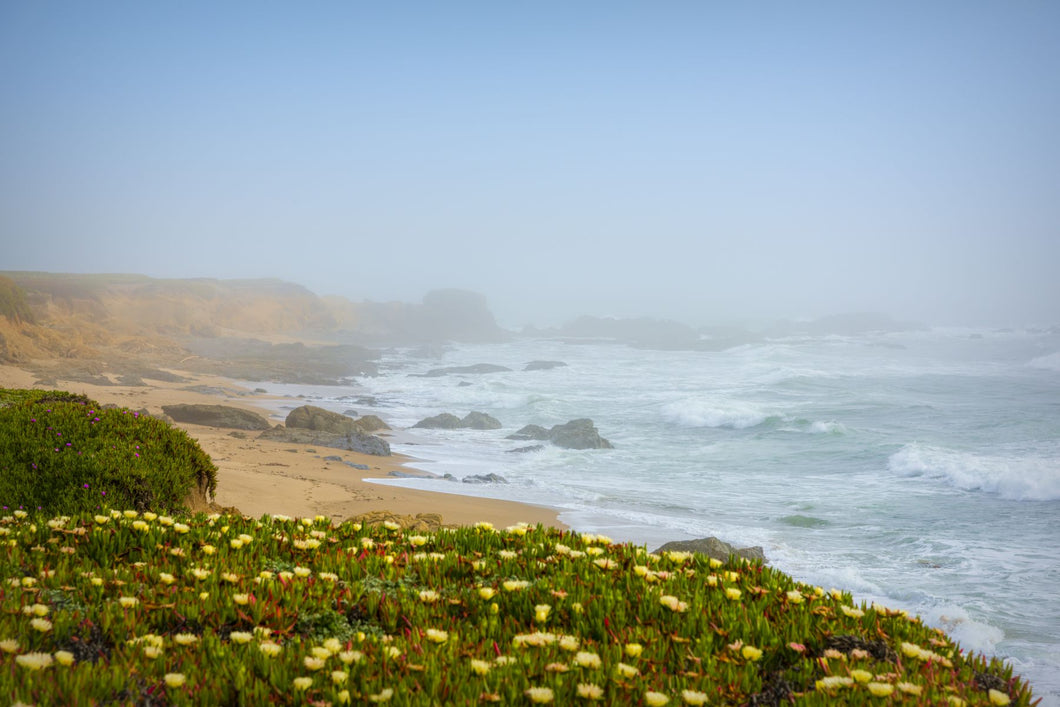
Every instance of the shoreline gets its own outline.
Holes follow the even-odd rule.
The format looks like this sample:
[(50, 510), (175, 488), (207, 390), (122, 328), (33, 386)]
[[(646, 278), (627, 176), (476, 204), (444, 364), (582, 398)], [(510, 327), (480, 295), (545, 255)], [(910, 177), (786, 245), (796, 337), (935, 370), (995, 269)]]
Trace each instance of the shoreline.
[[(531, 504), (405, 488), (388, 484), (373, 483), (367, 479), (387, 479), (394, 470), (414, 473), (415, 458), (397, 453), (385, 458), (337, 449), (257, 439), (257, 431), (234, 435), (235, 430), (182, 423), (172, 423), (195, 439), (218, 467), (218, 485), (213, 501), (219, 506), (237, 508), (242, 514), (258, 518), (264, 514), (298, 517), (328, 516), (336, 522), (370, 513), (385, 512), (401, 516), (440, 514), (444, 525), (469, 525), (482, 521), (501, 527), (523, 522), (565, 529), (556, 509)], [(275, 424), (284, 421), (265, 401), (292, 400), (286, 397), (254, 392), (244, 382), (216, 376), (175, 371), (188, 380), (177, 383), (151, 381), (145, 386), (105, 386), (58, 378), (55, 388), (86, 395), (99, 402), (161, 415), (163, 404), (220, 404), (258, 412)], [(0, 388), (35, 388), (36, 375), (14, 365), (0, 365)], [(354, 469), (343, 462), (366, 465), (370, 470)], [(211, 393), (187, 389), (204, 385)], [(325, 461), (326, 456), (340, 456), (342, 461)]]

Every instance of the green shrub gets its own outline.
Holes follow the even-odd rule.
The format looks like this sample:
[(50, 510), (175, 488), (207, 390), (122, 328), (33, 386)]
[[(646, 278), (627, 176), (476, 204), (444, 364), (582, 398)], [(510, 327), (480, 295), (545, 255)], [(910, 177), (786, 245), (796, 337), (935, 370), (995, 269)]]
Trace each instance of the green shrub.
[(47, 513), (66, 514), (95, 510), (104, 506), (171, 512), (180, 510), (189, 492), (197, 486), (212, 494), (216, 484), (216, 467), (194, 440), (161, 420), (124, 409), (104, 409), (88, 398), (60, 391), (0, 390), (0, 505), (9, 508), (40, 509)]
[(31, 309), (26, 300), (24, 291), (10, 278), (0, 275), (0, 315), (16, 322), (34, 323), (35, 318)]

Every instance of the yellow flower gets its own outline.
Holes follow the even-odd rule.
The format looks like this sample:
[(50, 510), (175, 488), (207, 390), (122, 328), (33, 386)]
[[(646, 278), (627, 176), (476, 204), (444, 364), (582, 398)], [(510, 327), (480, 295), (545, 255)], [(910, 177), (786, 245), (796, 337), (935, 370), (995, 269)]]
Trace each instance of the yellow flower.
[(342, 650), (342, 642), (336, 638), (332, 637), (325, 640), (322, 645), (325, 650), (330, 654), (336, 654)]
[(243, 545), (243, 541), (237, 538), (229, 540), (229, 544), (232, 549), (240, 549)]
[(624, 651), (626, 655), (630, 657), (634, 658), (638, 656), (642, 653), (643, 647), (640, 643), (629, 643), (625, 645)]
[(360, 662), (363, 658), (363, 652), (350, 650), (339, 652), (338, 655), (339, 659), (342, 663), (347, 665)]
[(636, 667), (620, 662), (616, 666), (616, 671), (621, 677), (628, 678), (636, 677), (641, 672)]
[(868, 683), (872, 679), (873, 675), (871, 672), (859, 669), (849, 671), (851, 676), (857, 683)]
[(149, 530), (149, 524), (141, 520), (137, 520), (133, 522), (132, 527), (135, 530), (141, 532), (145, 532)]
[(393, 697), (394, 691), (392, 688), (385, 688), (379, 693), (369, 695), (368, 698), (371, 702), (378, 703), (387, 702)]
[(338, 702), (341, 704), (349, 704), (350, 700), (350, 694), (348, 690), (341, 690), (337, 695)]
[(245, 644), (251, 641), (254, 635), (248, 632), (234, 631), (229, 634), (230, 641), (239, 644)]
[(190, 531), (190, 527), (188, 525), (181, 523), (175, 523), (173, 527), (174, 531), (180, 534), (185, 534)]
[(325, 665), (326, 661), (322, 658), (310, 656), (306, 656), (303, 660), (303, 663), (307, 669), (314, 671), (321, 670)]
[(482, 676), (486, 675), (492, 667), (489, 662), (476, 659), (472, 659), (470, 663), (472, 671), (477, 675)]
[(75, 660), (74, 654), (68, 651), (61, 650), (55, 652), (54, 657), (56, 662), (63, 666), (67, 666), (72, 665)]
[(565, 635), (560, 637), (558, 643), (561, 649), (570, 652), (576, 651), (580, 645), (580, 641), (576, 636)]
[(15, 660), (18, 665), (33, 671), (38, 671), (50, 667), (53, 663), (53, 657), (48, 653), (33, 652), (16, 656)]
[(173, 636), (173, 640), (179, 645), (190, 645), (195, 643), (199, 640), (197, 635), (186, 633), (178, 633)]
[(679, 600), (676, 596), (668, 595), (664, 595), (659, 598), (659, 603), (664, 606), (675, 612), (682, 612), (686, 611), (688, 607), (686, 603)]
[(731, 600), (737, 600), (741, 598), (742, 593), (740, 589), (730, 587), (725, 589), (725, 593), (727, 598)]
[(348, 679), (348, 672), (339, 670), (335, 670), (330, 673), (330, 676), (333, 684), (340, 685), (346, 683)]
[(168, 687), (179, 687), (185, 684), (186, 680), (186, 676), (182, 673), (167, 673), (164, 677), (164, 681)]
[(51, 630), (53, 626), (52, 622), (46, 619), (40, 618), (36, 618), (30, 621), (31, 628), (43, 633)]
[(486, 531), (494, 531), (494, 526), (490, 523), (485, 521), (476, 522), (473, 527), (476, 529)]
[(34, 604), (23, 607), (23, 613), (27, 615), (34, 615), (38, 617), (42, 617), (47, 616), (50, 611), (49, 607), (42, 604), (36, 603)]
[(988, 694), (989, 696), (990, 703), (998, 707), (1002, 707), (1010, 704), (1011, 700), (1007, 694), (994, 689), (990, 689)]
[(871, 694), (876, 697), (886, 697), (891, 695), (895, 689), (891, 684), (876, 682), (870, 682), (866, 685), (870, 693)]
[(591, 669), (599, 669), (602, 665), (602, 661), (599, 655), (595, 653), (585, 651), (581, 651), (576, 654), (574, 658), (574, 662), (581, 667)]
[(540, 604), (535, 606), (535, 622), (542, 623), (546, 622), (551, 611), (552, 606), (545, 604)]
[(99, 525), (103, 525), (109, 522), (110, 518), (107, 516), (97, 514), (94, 517), (94, 521)]
[(603, 693), (603, 689), (598, 685), (590, 683), (579, 683), (576, 688), (576, 693), (578, 697), (589, 700), (598, 700), (602, 699)]
[(651, 707), (661, 707), (669, 702), (669, 697), (662, 693), (651, 691), (645, 691), (644, 698), (645, 704)]
[(547, 687), (533, 687), (525, 690), (525, 694), (529, 698), (531, 702), (540, 704), (545, 703), (551, 703), (555, 697), (552, 689)]
[(754, 646), (746, 645), (741, 648), (741, 653), (746, 660), (753, 662), (760, 659), (762, 655), (762, 651)]
[(786, 592), (786, 597), (789, 602), (794, 604), (798, 604), (804, 602), (804, 598), (801, 592), (797, 590), (791, 590)]
[(419, 598), (422, 602), (427, 603), (433, 603), (437, 602), (440, 597), (438, 593), (433, 590), (427, 589), (419, 592)]
[(530, 582), (525, 580), (507, 580), (501, 584), (505, 590), (511, 592), (522, 590), (530, 586)]
[(860, 618), (864, 616), (864, 612), (859, 609), (845, 605), (841, 605), (840, 608), (841, 612), (845, 615), (852, 618)]
[(448, 632), (438, 629), (428, 628), (425, 633), (428, 640), (435, 643), (445, 643), (448, 639)]
[(419, 535), (409, 536), (408, 540), (411, 545), (415, 547), (423, 546), (427, 543), (428, 539), (426, 536)]
[(313, 572), (308, 568), (299, 566), (294, 568), (294, 573), (297, 577), (304, 578), (309, 577)]
[(293, 680), (292, 684), (295, 689), (299, 691), (304, 691), (309, 689), (313, 683), (313, 678), (309, 677), (298, 677)]
[(0, 642), (0, 651), (7, 653), (14, 653), (18, 651), (19, 645), (18, 641), (14, 639), (5, 639)]
[(249, 594), (243, 593), (237, 593), (232, 596), (234, 602), (239, 605), (244, 605), (248, 604), (250, 599)]
[(158, 645), (143, 645), (143, 652), (146, 657), (153, 660), (159, 657), (162, 653), (162, 650)]
[(481, 599), (486, 600), (492, 599), (496, 592), (494, 588), (490, 587), (479, 587), (477, 593)]
[(389, 520), (383, 522), (383, 527), (388, 530), (393, 531), (400, 530), (402, 526), (398, 523)]
[(158, 575), (160, 580), (163, 584), (171, 584), (175, 582), (175, 578), (174, 575), (168, 573), (163, 572)]
[(914, 695), (920, 695), (922, 692), (922, 687), (909, 682), (900, 682), (895, 685), (903, 693)]
[(842, 676), (828, 676), (816, 681), (815, 688), (819, 691), (830, 692), (833, 690), (848, 687), (854, 684), (853, 678)]
[(698, 706), (705, 705), (708, 697), (707, 693), (685, 689), (681, 693), (683, 702), (688, 705)]
[(280, 645), (270, 641), (266, 641), (259, 644), (259, 650), (267, 656), (272, 657), (277, 655), (281, 652), (282, 648)]

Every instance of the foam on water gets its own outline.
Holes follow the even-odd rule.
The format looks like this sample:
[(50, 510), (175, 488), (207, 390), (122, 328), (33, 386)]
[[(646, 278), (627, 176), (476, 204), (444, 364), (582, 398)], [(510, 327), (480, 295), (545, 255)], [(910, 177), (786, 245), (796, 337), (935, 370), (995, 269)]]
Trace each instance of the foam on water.
[(995, 493), (1006, 499), (1025, 501), (1060, 501), (1060, 458), (1047, 458), (1036, 456), (1002, 456), (980, 455), (912, 442), (888, 458), (888, 469), (903, 476), (922, 476), (933, 479), (941, 479), (961, 489)]
[(1060, 351), (1034, 358), (1026, 364), (1032, 368), (1055, 371), (1060, 372)]
[(671, 422), (688, 427), (698, 427), (744, 429), (760, 425), (771, 416), (751, 404), (735, 401), (720, 401), (693, 399), (687, 399), (666, 405), (662, 411), (664, 418)]

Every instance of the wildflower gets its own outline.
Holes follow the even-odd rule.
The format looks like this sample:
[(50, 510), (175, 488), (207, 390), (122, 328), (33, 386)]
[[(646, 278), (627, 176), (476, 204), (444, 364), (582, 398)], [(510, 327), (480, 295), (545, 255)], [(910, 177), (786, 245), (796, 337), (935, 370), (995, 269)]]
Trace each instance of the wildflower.
[(280, 645), (270, 641), (266, 641), (259, 644), (259, 650), (268, 657), (275, 657), (281, 652), (282, 648)]
[(333, 684), (340, 685), (346, 683), (348, 679), (348, 672), (339, 670), (335, 670), (330, 673), (330, 677)]
[(627, 656), (633, 658), (638, 657), (642, 653), (643, 647), (640, 643), (629, 643), (624, 646), (624, 651)]
[(419, 547), (425, 545), (429, 539), (425, 536), (419, 535), (415, 535), (408, 538), (409, 543), (414, 547)]
[(338, 653), (339, 660), (344, 664), (349, 665), (353, 663), (359, 663), (363, 658), (363, 652), (350, 650), (348, 651), (343, 651)]
[(103, 525), (109, 522), (110, 518), (107, 516), (97, 514), (94, 517), (94, 521), (99, 525)]
[(232, 573), (226, 572), (221, 574), (222, 581), (235, 584), (239, 582), (239, 575)]
[(448, 632), (438, 629), (428, 628), (425, 633), (428, 640), (435, 643), (445, 643), (448, 639)]
[(703, 692), (685, 689), (681, 694), (683, 702), (687, 705), (698, 706), (705, 705), (708, 697), (707, 693)]
[(253, 636), (250, 632), (234, 631), (229, 634), (230, 641), (239, 644), (245, 644), (252, 640)]
[(495, 527), (491, 523), (483, 521), (475, 523), (473, 527), (478, 530), (489, 531), (493, 531)]
[(730, 587), (725, 589), (725, 593), (727, 598), (731, 600), (737, 600), (741, 598), (742, 592), (736, 588)]
[(184, 685), (186, 681), (186, 676), (182, 673), (168, 673), (164, 676), (164, 680), (167, 686), (174, 688)]
[(143, 652), (146, 657), (153, 660), (159, 657), (162, 653), (162, 648), (156, 645), (152, 645), (148, 644), (143, 646)]
[(786, 597), (789, 602), (793, 604), (798, 604), (803, 602), (804, 598), (802, 594), (799, 590), (791, 590), (786, 592)]
[(576, 693), (578, 697), (589, 700), (598, 700), (602, 699), (603, 693), (603, 689), (598, 685), (591, 683), (578, 683), (576, 689)]
[(18, 665), (33, 671), (38, 671), (50, 667), (53, 663), (53, 659), (50, 653), (33, 652), (16, 656), (15, 660)]
[(74, 654), (68, 651), (62, 650), (54, 652), (54, 657), (56, 662), (63, 666), (71, 666), (75, 660)]
[(540, 704), (553, 702), (554, 696), (553, 689), (546, 687), (533, 687), (525, 690), (525, 694), (529, 698), (531, 702)]
[(746, 660), (752, 662), (759, 660), (762, 655), (762, 651), (756, 647), (748, 645), (742, 646), (741, 653)]
[(433, 590), (427, 589), (419, 592), (419, 598), (422, 602), (427, 603), (433, 603), (437, 602), (440, 597), (438, 593)]
[(132, 527), (135, 530), (139, 532), (147, 532), (149, 529), (149, 524), (141, 520), (137, 520), (133, 522)]
[(306, 656), (303, 660), (304, 665), (308, 670), (315, 671), (321, 670), (327, 662), (322, 658), (311, 656)]
[(49, 607), (42, 604), (37, 603), (23, 607), (23, 613), (27, 615), (34, 615), (38, 617), (43, 617), (49, 614)]
[(922, 687), (909, 682), (898, 682), (896, 685), (897, 689), (904, 693), (919, 696), (922, 692)]
[(662, 693), (651, 691), (645, 691), (644, 698), (645, 704), (651, 707), (661, 707), (669, 702), (669, 697)]
[(383, 527), (390, 531), (395, 531), (400, 530), (402, 526), (398, 523), (389, 520), (383, 522)]
[(891, 695), (895, 687), (887, 683), (875, 682), (869, 682), (866, 687), (872, 695), (876, 697), (886, 697)]
[(618, 566), (614, 561), (608, 558), (599, 558), (601, 559), (594, 560), (593, 564), (600, 568), (604, 570), (609, 570), (613, 569)]
[(204, 544), (201, 548), (202, 552), (207, 555), (213, 555), (217, 549), (212, 545), (208, 544)]
[(579, 651), (574, 658), (574, 662), (581, 667), (589, 669), (599, 669), (602, 665), (601, 657), (595, 653), (584, 651)]
[(677, 597), (670, 595), (664, 595), (659, 598), (659, 603), (664, 606), (675, 612), (682, 612), (686, 611), (688, 607), (686, 603), (680, 601)]
[(401, 656), (402, 654), (401, 650), (394, 646), (386, 647), (385, 653), (386, 657), (391, 659), (395, 659)]
[(310, 576), (313, 572), (308, 568), (299, 566), (294, 568), (294, 572), (295, 576), (302, 578), (306, 578)]
[(564, 635), (558, 641), (560, 648), (566, 651), (571, 652), (576, 651), (581, 643), (578, 638), (574, 636)]
[(849, 671), (851, 676), (857, 683), (868, 683), (872, 679), (873, 675), (871, 672), (859, 669)]
[(476, 659), (472, 659), (470, 662), (471, 670), (477, 675), (484, 676), (488, 673), (492, 666), (489, 662)]
[(799, 653), (803, 653), (807, 650), (805, 645), (800, 643), (794, 642), (789, 642), (788, 647), (795, 651)]
[(249, 603), (250, 598), (249, 594), (243, 593), (236, 593), (238, 594), (233, 594), (232, 598), (235, 603), (239, 605), (245, 605)]
[(209, 577), (211, 573), (210, 571), (202, 568), (192, 568), (191, 573), (195, 578), (199, 580), (203, 580)]
[(636, 677), (641, 672), (637, 668), (622, 662), (619, 662), (616, 666), (616, 671), (621, 677), (628, 678)]
[(234, 549), (240, 549), (243, 545), (243, 541), (237, 538), (234, 538), (229, 541), (230, 548)]
[(173, 636), (173, 641), (179, 645), (190, 645), (196, 643), (199, 637), (194, 634), (184, 633), (178, 633)]
[(506, 666), (516, 662), (515, 658), (509, 656), (501, 655), (495, 659), (494, 663), (499, 666)]
[(845, 615), (852, 618), (860, 618), (864, 616), (864, 611), (850, 606), (844, 605), (840, 605), (840, 611)]
[(179, 523), (175, 523), (173, 526), (174, 531), (180, 534), (185, 534), (189, 532), (191, 528), (187, 524)]
[(369, 550), (375, 548), (375, 542), (371, 538), (365, 537), (360, 539), (360, 543), (363, 548)]
[(500, 550), (497, 555), (503, 559), (514, 559), (518, 557), (518, 553), (513, 551), (507, 550)]
[(966, 701), (959, 697), (951, 695), (947, 697), (947, 702), (954, 707), (966, 707), (967, 703)]
[(570, 670), (568, 665), (564, 663), (554, 662), (546, 665), (544, 669), (548, 672), (564, 673)]
[(692, 557), (692, 553), (681, 551), (669, 551), (664, 554), (671, 562), (679, 564), (683, 563)]
[(484, 600), (488, 600), (492, 599), (496, 592), (495, 588), (489, 587), (479, 587), (477, 591), (479, 597)]
[(334, 582), (338, 581), (338, 575), (334, 573), (326, 572), (318, 572), (317, 577), (322, 580), (330, 582)]
[(991, 704), (999, 707), (1003, 707), (1010, 704), (1011, 700), (1008, 695), (995, 689), (990, 689), (988, 695)]
[(171, 574), (163, 572), (159, 574), (159, 580), (164, 584), (173, 584), (175, 581), (175, 577)]
[(313, 678), (309, 677), (298, 677), (293, 680), (292, 684), (295, 689), (299, 691), (303, 691), (307, 690), (312, 686)]
[(166, 516), (159, 516), (157, 519), (159, 524), (165, 526), (171, 526), (175, 523), (172, 517)]
[(257, 636), (266, 638), (270, 636), (273, 630), (264, 626), (257, 626), (253, 628), (253, 633)]
[(522, 590), (530, 586), (530, 582), (525, 580), (507, 580), (501, 584), (505, 590), (511, 592)]
[(542, 623), (546, 622), (551, 611), (552, 606), (545, 604), (540, 604), (535, 606), (535, 622)]
[(336, 638), (332, 637), (327, 639), (323, 643), (323, 649), (327, 651), (329, 655), (337, 653), (342, 649), (342, 643)]
[(837, 689), (851, 686), (854, 682), (852, 678), (843, 676), (828, 676), (816, 681), (815, 688), (819, 691), (830, 692)]
[(371, 702), (378, 703), (389, 701), (393, 696), (394, 692), (393, 688), (386, 688), (378, 693), (369, 695), (368, 698)]
[(46, 619), (40, 618), (36, 618), (30, 621), (31, 628), (43, 633), (50, 631), (53, 626), (52, 622)]

